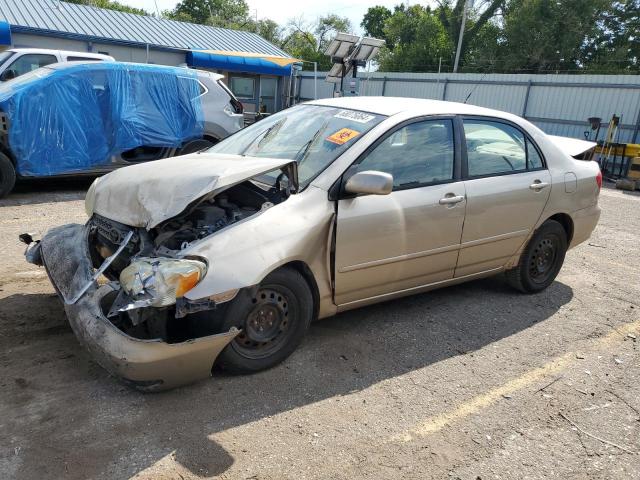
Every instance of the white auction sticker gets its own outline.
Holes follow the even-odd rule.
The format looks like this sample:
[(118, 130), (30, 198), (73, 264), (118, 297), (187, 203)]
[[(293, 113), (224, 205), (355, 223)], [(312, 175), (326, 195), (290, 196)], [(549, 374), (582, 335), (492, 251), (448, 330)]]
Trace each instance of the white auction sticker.
[(375, 115), (368, 114), (363, 112), (347, 110), (342, 110), (337, 113), (334, 117), (353, 121), (359, 123), (363, 124), (375, 119)]

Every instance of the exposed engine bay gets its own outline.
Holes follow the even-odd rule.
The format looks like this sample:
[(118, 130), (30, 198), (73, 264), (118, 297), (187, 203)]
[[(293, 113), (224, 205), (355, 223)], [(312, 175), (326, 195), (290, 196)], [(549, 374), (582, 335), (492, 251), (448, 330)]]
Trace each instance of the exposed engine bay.
[[(95, 214), (90, 219), (88, 241), (92, 264), (97, 269), (125, 244), (121, 251), (103, 272), (107, 279), (120, 282), (122, 287), (117, 298), (110, 298), (103, 306), (105, 313), (116, 326), (126, 333), (137, 338), (161, 338), (170, 343), (217, 333), (213, 302), (196, 305), (186, 304), (180, 296), (205, 275), (206, 265), (196, 260), (178, 259), (178, 253), (198, 241), (286, 200), (290, 193), (282, 177), (278, 177), (274, 185), (254, 180), (249, 180), (236, 185), (210, 198), (199, 199), (178, 216), (168, 220), (149, 230), (131, 227)], [(158, 288), (162, 284), (171, 284), (172, 288)], [(126, 242), (126, 237), (133, 231), (130, 241)]]

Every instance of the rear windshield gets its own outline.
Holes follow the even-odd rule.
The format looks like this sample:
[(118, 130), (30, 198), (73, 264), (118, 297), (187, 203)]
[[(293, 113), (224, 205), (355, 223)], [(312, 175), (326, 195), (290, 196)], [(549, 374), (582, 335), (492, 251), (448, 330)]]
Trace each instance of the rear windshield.
[(258, 157), (279, 158), (298, 161), (299, 184), (303, 188), (339, 156), (356, 142), (366, 133), (387, 117), (366, 112), (316, 105), (300, 105), (277, 113), (250, 126), (212, 147), (209, 151), (219, 153)]

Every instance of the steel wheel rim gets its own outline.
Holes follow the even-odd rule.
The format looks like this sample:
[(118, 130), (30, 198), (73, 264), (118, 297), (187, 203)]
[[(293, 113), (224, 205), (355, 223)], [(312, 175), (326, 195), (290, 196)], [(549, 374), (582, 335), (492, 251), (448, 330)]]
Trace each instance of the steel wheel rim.
[(292, 312), (290, 301), (292, 294), (287, 289), (280, 286), (266, 286), (259, 289), (251, 300), (251, 307), (241, 325), (241, 331), (233, 341), (234, 349), (244, 357), (252, 359), (258, 359), (266, 357), (279, 350), (287, 340), (292, 330)]
[(555, 235), (546, 235), (540, 239), (532, 251), (529, 261), (529, 274), (531, 279), (536, 283), (545, 283), (552, 276), (556, 266), (559, 249), (559, 241)]

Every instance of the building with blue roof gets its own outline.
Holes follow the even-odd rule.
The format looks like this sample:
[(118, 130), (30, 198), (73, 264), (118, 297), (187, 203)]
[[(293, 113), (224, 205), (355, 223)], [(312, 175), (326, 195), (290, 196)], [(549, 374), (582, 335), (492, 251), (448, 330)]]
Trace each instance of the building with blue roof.
[(6, 48), (43, 48), (108, 54), (120, 61), (182, 66), (216, 71), (224, 75), (227, 85), (242, 102), (248, 112), (262, 111), (273, 112), (282, 108), (296, 59), (255, 33), (214, 27), (128, 13), (53, 0), (0, 0), (0, 44)]

